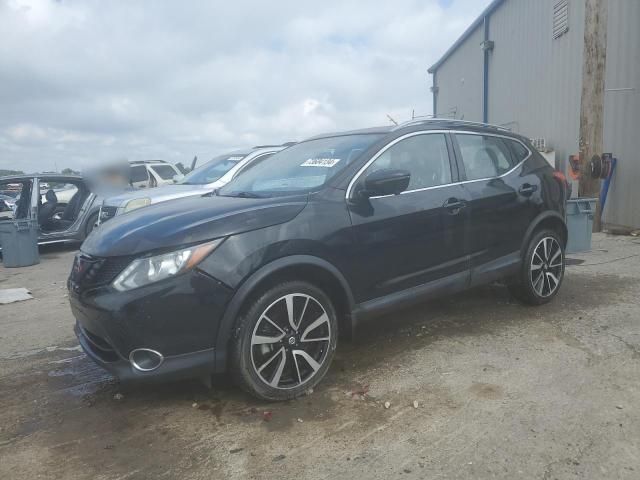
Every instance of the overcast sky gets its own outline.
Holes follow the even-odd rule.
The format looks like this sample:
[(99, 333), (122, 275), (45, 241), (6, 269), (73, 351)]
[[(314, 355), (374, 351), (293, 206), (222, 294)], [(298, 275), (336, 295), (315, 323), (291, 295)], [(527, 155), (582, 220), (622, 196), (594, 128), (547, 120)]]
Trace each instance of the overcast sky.
[(195, 154), (203, 161), (232, 148), (296, 140), (321, 132), (388, 124), (387, 113), (400, 121), (409, 119), (414, 108), (417, 114), (431, 114), (432, 106), (428, 69), (488, 4), (490, 0), (430, 0), (358, 1), (340, 0), (200, 1), (0, 0), (0, 168), (39, 171), (81, 167), (116, 158), (139, 159), (158, 158), (188, 164)]

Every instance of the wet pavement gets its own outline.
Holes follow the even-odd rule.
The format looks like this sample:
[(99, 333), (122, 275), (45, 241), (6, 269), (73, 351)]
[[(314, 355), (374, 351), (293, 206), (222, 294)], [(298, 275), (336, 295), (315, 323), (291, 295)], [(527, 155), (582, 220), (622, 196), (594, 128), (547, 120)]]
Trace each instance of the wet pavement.
[(17, 479), (277, 478), (281, 479), (330, 478), (505, 478), (571, 479), (576, 478), (640, 479), (640, 239), (597, 235), (592, 253), (571, 256), (563, 289), (552, 304), (537, 308), (525, 307), (511, 299), (505, 287), (494, 285), (398, 312), (367, 325), (353, 342), (342, 341), (328, 376), (309, 397), (277, 404), (258, 401), (237, 390), (224, 376), (215, 378), (211, 390), (198, 380), (158, 385), (122, 386), (88, 360), (75, 342), (64, 284), (74, 251), (54, 248), (43, 252), (41, 265), (13, 271), (0, 267), (0, 288), (27, 287), (36, 299), (0, 307), (0, 478)]

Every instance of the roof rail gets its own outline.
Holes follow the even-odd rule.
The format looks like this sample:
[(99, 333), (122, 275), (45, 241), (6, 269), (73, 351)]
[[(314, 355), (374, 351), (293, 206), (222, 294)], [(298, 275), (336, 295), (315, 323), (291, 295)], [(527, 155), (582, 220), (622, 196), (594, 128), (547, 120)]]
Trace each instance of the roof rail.
[(400, 124), (393, 129), (394, 131), (398, 129), (410, 126), (431, 123), (447, 123), (457, 125), (484, 127), (488, 127), (504, 131), (512, 131), (508, 128), (503, 126), (480, 122), (471, 121), (456, 119), (432, 117), (425, 118), (416, 118)]

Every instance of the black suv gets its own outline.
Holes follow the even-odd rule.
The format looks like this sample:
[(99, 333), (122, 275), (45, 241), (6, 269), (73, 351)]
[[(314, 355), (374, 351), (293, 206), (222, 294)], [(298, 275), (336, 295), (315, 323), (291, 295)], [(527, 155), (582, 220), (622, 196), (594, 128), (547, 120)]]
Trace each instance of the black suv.
[(241, 387), (262, 399), (279, 400), (298, 396), (318, 383), (329, 368), (340, 331), (350, 332), (364, 319), (437, 295), (448, 294), (498, 280), (505, 280), (516, 298), (533, 305), (549, 302), (558, 292), (564, 272), (566, 182), (523, 137), (497, 127), (460, 121), (431, 120), (411, 122), (405, 125), (322, 135), (306, 140), (268, 158), (212, 194), (162, 203), (122, 215), (100, 227), (88, 237), (76, 258), (68, 283), (79, 343), (93, 360), (122, 379), (175, 378), (229, 371)]

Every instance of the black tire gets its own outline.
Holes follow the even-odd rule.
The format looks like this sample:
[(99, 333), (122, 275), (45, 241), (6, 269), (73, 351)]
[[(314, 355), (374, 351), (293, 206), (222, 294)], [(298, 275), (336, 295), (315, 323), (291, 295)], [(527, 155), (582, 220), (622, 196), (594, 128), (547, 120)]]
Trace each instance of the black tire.
[[(295, 398), (304, 394), (320, 382), (329, 368), (337, 345), (338, 324), (334, 307), (329, 297), (318, 287), (303, 281), (290, 281), (266, 289), (255, 294), (239, 319), (230, 347), (230, 373), (235, 383), (245, 391), (261, 399), (272, 401), (281, 401)], [(289, 318), (298, 319), (294, 329)], [(290, 304), (293, 315), (288, 316)], [(271, 318), (265, 319), (266, 312)]]
[(93, 230), (98, 219), (98, 212), (96, 212), (90, 216), (85, 224), (84, 229), (84, 238), (88, 237), (88, 236)]
[[(509, 283), (509, 290), (515, 298), (528, 305), (541, 305), (550, 302), (557, 294), (564, 278), (565, 260), (564, 242), (557, 232), (545, 229), (534, 233), (527, 248), (519, 274)], [(545, 240), (549, 252), (544, 259), (545, 246), (542, 241)], [(556, 283), (553, 278), (557, 279)]]

